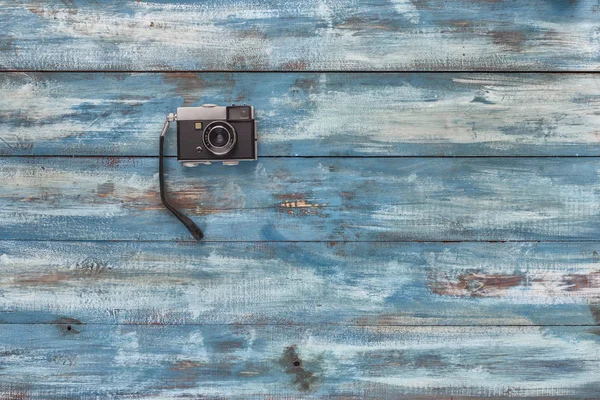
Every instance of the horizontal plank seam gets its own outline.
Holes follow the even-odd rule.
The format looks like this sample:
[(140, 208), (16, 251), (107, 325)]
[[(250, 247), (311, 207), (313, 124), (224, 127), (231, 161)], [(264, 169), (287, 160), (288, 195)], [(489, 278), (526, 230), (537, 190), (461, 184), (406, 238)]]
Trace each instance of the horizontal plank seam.
[(112, 73), (158, 74), (209, 73), (221, 74), (225, 73), (236, 74), (263, 74), (270, 73), (293, 74), (308, 73), (320, 74), (324, 73), (331, 74), (412, 74), (416, 73), (431, 74), (493, 74), (600, 74), (600, 70), (494, 70), (490, 69), (458, 70), (413, 70), (409, 69), (403, 70), (276, 70), (201, 70), (110, 70), (59, 70), (55, 69), (51, 70), (39, 69), (8, 69), (6, 70), (0, 70), (0, 73), (80, 73), (84, 74), (97, 73), (105, 74)]
[[(436, 159), (471, 159), (475, 158), (492, 159), (513, 159), (534, 159), (541, 158), (545, 159), (560, 158), (600, 158), (600, 154), (596, 155), (351, 155), (347, 156), (339, 155), (305, 155), (301, 156), (291, 155), (276, 156), (270, 155), (257, 157), (260, 159), (324, 159), (425, 159), (429, 158)], [(38, 159), (65, 158), (91, 159), (100, 158), (129, 159), (135, 158), (144, 159), (158, 159), (159, 155), (48, 155), (0, 155), (0, 159), (5, 158), (40, 158)], [(176, 155), (168, 155), (163, 158), (177, 159)]]
[[(83, 322), (79, 323), (70, 323), (74, 325), (105, 326), (230, 326), (234, 327), (245, 326), (304, 327), (356, 327), (354, 328), (385, 327), (414, 328), (433, 328), (464, 327), (469, 328), (492, 327), (513, 327), (522, 328), (545, 327), (570, 327), (593, 328), (599, 327), (600, 325), (590, 324), (534, 324), (530, 325), (508, 324), (455, 324), (441, 324), (437, 325), (427, 324), (422, 325), (416, 324), (405, 325), (397, 324), (350, 324), (346, 323), (342, 324), (329, 324), (325, 323), (313, 324), (266, 323), (189, 323), (124, 323)], [(26, 326), (35, 325), (66, 325), (70, 322), (54, 322), (0, 322), (0, 326), (5, 325), (22, 325)]]
[(46, 242), (77, 243), (173, 243), (191, 243), (195, 244), (208, 243), (323, 243), (327, 244), (338, 243), (394, 243), (439, 244), (458, 244), (481, 243), (497, 244), (512, 243), (521, 243), (525, 244), (542, 243), (570, 244), (585, 243), (600, 243), (600, 239), (574, 239), (570, 240), (566, 239), (558, 240), (513, 240), (509, 239), (505, 240), (382, 240), (280, 240), (203, 240), (199, 242), (192, 240), (151, 240), (123, 239), (100, 239), (96, 240), (92, 239), (29, 239), (17, 238), (13, 239), (7, 238), (1, 238), (0, 242), (37, 242), (42, 243)]

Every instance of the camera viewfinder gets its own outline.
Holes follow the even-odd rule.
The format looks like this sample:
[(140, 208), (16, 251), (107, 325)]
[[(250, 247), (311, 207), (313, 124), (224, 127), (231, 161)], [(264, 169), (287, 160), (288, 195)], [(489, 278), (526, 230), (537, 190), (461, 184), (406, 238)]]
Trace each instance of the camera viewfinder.
[(227, 119), (231, 121), (242, 120), (251, 120), (251, 107), (247, 106), (231, 106), (227, 108)]

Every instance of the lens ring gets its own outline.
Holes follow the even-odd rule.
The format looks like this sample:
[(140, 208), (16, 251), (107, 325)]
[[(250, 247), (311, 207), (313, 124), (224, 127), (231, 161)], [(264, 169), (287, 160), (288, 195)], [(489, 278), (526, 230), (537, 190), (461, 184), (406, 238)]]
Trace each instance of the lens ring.
[(228, 131), (224, 128), (219, 126), (214, 126), (216, 127), (212, 128), (208, 135), (208, 139), (211, 144), (215, 147), (222, 147), (226, 145), (230, 140), (230, 136)]
[(237, 142), (237, 135), (235, 129), (228, 123), (224, 121), (216, 121), (207, 125), (203, 133), (205, 146), (210, 152), (216, 155), (224, 155), (230, 152)]

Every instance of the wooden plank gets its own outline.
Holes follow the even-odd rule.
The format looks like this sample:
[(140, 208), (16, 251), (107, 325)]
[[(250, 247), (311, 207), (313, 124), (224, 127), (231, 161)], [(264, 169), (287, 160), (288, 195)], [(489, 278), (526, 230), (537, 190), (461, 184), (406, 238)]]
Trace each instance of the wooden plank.
[(92, 1), (48, 2), (2, 0), (0, 24), (3, 28), (0, 65), (5, 70), (134, 70), (169, 71), (194, 70), (533, 70), (597, 70), (600, 60), (598, 38), (599, 7), (596, 0), (562, 1), (531, 0), (526, 2), (515, 0), (500, 1), (438, 0), (307, 1), (281, 0), (267, 2), (230, 0), (145, 2), (96, 3)]
[(316, 326), (327, 325), (357, 326), (396, 325), (600, 325), (600, 260), (597, 243), (265, 243), (258, 242), (243, 243), (69, 242), (0, 242), (0, 323), (53, 323), (70, 320), (72, 324), (267, 324)]
[[(269, 158), (232, 167), (219, 165), (185, 168), (171, 158), (167, 164), (169, 197), (205, 230), (207, 240), (224, 241), (256, 240), (279, 241), (364, 241), (597, 240), (600, 235), (600, 183), (597, 179), (600, 166), (597, 158), (427, 158), (378, 158), (356, 159), (330, 158)], [(47, 240), (190, 240), (189, 232), (159, 203), (157, 164), (156, 158), (6, 158), (0, 160), (0, 179), (3, 183), (3, 193), (0, 199), (0, 239)]]
[[(0, 73), (0, 108), (3, 112), (0, 122), (0, 155), (100, 155), (139, 156), (158, 155), (158, 137), (165, 115), (178, 107), (210, 103), (219, 104), (246, 103), (255, 105), (259, 122), (259, 156), (388, 156), (599, 155), (600, 115), (600, 79), (594, 74), (430, 74), (417, 73), (395, 74), (320, 74), (313, 73), (273, 74), (136, 74)], [(168, 154), (175, 155), (175, 128), (168, 137)]]
[(580, 327), (343, 327), (243, 326), (159, 326), (75, 325), (60, 323), (53, 325), (0, 325), (2, 341), (0, 356), (0, 396), (16, 398), (82, 397), (151, 398), (179, 398), (186, 397), (252, 399), (316, 399), (333, 398), (356, 399), (396, 399), (403, 395), (408, 398), (435, 399), (465, 396), (471, 398), (594, 398), (600, 389), (596, 373), (600, 368), (599, 338), (597, 329)]

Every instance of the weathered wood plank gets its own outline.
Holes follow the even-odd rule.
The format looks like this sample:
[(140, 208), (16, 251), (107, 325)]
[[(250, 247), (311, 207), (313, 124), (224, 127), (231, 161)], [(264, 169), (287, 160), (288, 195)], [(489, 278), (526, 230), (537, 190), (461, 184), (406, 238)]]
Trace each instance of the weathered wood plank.
[(118, 243), (10, 242), (0, 241), (0, 323), (55, 323), (59, 321), (88, 324), (210, 324), (359, 325), (600, 325), (600, 260), (597, 243), (307, 243), (207, 243), (195, 244), (122, 242)]
[[(356, 159), (326, 158), (270, 158), (233, 167), (215, 165), (184, 169), (173, 158), (167, 163), (168, 187), (173, 203), (187, 212), (206, 232), (208, 240), (222, 241), (257, 240), (280, 241), (328, 241), (332, 240), (367, 241), (528, 240), (597, 240), (600, 235), (600, 182), (598, 178), (600, 164), (596, 158), (427, 158), (378, 158)], [(50, 240), (142, 240), (190, 240), (189, 233), (160, 203), (158, 191), (157, 160), (153, 158), (0, 158), (0, 180), (3, 184), (0, 200), (0, 239)]]
[[(165, 115), (183, 105), (246, 103), (255, 105), (260, 125), (259, 156), (351, 156), (526, 155), (599, 155), (600, 115), (600, 78), (592, 74), (372, 74), (226, 74), (216, 73), (194, 74), (136, 74), (0, 73), (0, 155), (98, 155), (145, 156), (158, 154), (157, 138)], [(168, 138), (168, 154), (175, 155), (174, 128)]]
[(14, 1), (2, 0), (0, 24), (3, 28), (0, 52), (0, 67), (4, 69), (37, 70), (343, 70), (597, 70), (600, 62), (600, 50), (598, 38), (599, 6), (596, 0), (564, 1), (531, 0), (526, 2), (515, 0), (500, 1), (438, 0), (307, 1), (281, 0), (267, 2), (227, 0), (105, 3), (92, 1), (44, 2), (26, 0)]
[(466, 396), (470, 398), (505, 397), (554, 399), (563, 397), (594, 398), (600, 390), (597, 373), (600, 368), (600, 338), (597, 329), (584, 327), (318, 327), (268, 326), (159, 326), (75, 325), (66, 322), (53, 325), (0, 325), (0, 381), (0, 395), (12, 394), (13, 398), (86, 397), (137, 398), (141, 397), (176, 398), (185, 397), (259, 399), (320, 399), (324, 398), (375, 399), (396, 399), (402, 396), (427, 399)]

